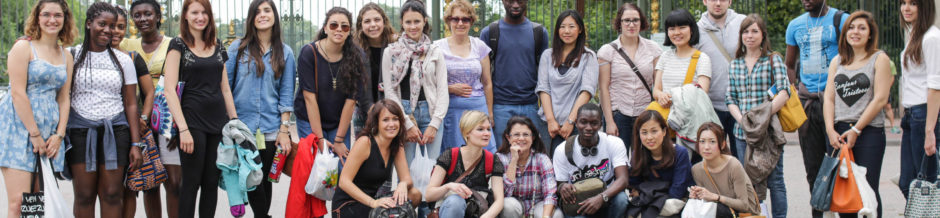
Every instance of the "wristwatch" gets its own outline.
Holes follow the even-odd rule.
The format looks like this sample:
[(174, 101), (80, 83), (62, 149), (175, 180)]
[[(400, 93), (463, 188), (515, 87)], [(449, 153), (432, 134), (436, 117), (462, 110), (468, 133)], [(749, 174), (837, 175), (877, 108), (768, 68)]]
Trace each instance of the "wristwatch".
[(139, 142), (135, 142), (130, 144), (132, 145), (130, 146), (134, 146), (139, 148), (142, 149), (146, 148), (146, 144)]
[(607, 195), (605, 194), (607, 193), (601, 193), (602, 201), (603, 199), (604, 203), (607, 203), (609, 199)]
[(572, 124), (573, 125), (575, 121), (571, 119), (567, 119), (566, 122), (568, 124)]

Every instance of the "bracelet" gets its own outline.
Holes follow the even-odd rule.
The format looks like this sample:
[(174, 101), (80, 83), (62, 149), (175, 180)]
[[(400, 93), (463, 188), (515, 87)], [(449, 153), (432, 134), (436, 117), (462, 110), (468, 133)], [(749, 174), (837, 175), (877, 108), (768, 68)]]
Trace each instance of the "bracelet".
[(178, 131), (178, 133), (188, 132), (189, 131), (188, 127), (187, 129), (181, 130)]
[(720, 203), (720, 199), (721, 195), (718, 195), (717, 202)]
[(133, 142), (135, 143), (131, 143), (131, 146), (137, 147), (143, 149), (147, 146), (141, 142)]
[(36, 133), (38, 134), (33, 135), (35, 134), (29, 134), (29, 136), (30, 138), (35, 137), (40, 137), (41, 135), (41, 133)]
[(858, 129), (854, 126), (853, 127), (852, 125), (851, 130), (857, 134), (859, 134), (859, 136), (862, 132), (862, 131)]
[(140, 118), (143, 120), (148, 120), (149, 117), (147, 116), (149, 115), (143, 114), (139, 116), (141, 117)]
[(289, 131), (279, 131), (279, 133), (289, 134)]

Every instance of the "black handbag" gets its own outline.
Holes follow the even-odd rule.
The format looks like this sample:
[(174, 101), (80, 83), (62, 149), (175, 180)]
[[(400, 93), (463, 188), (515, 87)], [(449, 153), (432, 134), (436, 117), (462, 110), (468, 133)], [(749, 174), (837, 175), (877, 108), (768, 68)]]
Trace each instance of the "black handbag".
[[(44, 198), (42, 174), (40, 164), (40, 155), (37, 154), (35, 158), (35, 169), (30, 184), (30, 193), (22, 193), (22, 203), (20, 208), (21, 218), (34, 218), (43, 217), (45, 214), (44, 206), (45, 202)], [(34, 189), (38, 181), (39, 189)]]
[[(402, 204), (394, 207), (389, 208), (377, 207), (372, 209), (369, 214), (368, 218), (418, 218), (415, 210), (410, 200)], [(376, 193), (375, 200), (383, 197), (389, 197), (393, 195), (393, 192), (390, 191), (392, 185), (390, 180), (384, 183), (377, 191)]]

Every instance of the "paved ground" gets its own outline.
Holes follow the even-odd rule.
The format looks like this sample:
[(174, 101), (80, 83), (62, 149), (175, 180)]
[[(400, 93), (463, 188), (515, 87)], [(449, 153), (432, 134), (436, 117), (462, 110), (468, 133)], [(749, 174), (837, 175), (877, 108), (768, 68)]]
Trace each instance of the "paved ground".
[[(802, 157), (799, 147), (796, 143), (795, 135), (787, 135), (791, 142), (785, 147), (784, 168), (787, 188), (788, 202), (788, 217), (810, 217), (810, 207), (809, 203), (810, 197), (808, 184), (805, 180), (805, 173), (802, 163)], [(898, 136), (889, 134), (888, 145), (885, 155), (880, 185), (880, 190), (884, 211), (884, 217), (902, 217), (905, 202), (899, 188), (889, 180), (896, 175), (900, 168), (899, 163), (899, 144)], [(275, 184), (274, 189), (273, 205), (269, 214), (273, 214), (277, 217), (283, 217), (290, 177), (282, 177), (281, 182)], [(216, 217), (229, 217), (228, 201), (224, 191), (219, 190)], [(71, 183), (66, 181), (60, 181), (60, 186), (65, 197), (70, 202), (73, 198), (73, 193)], [(138, 209), (135, 217), (145, 217), (143, 211), (142, 200), (138, 199)], [(6, 203), (5, 189), (0, 189), (0, 203)], [(0, 216), (6, 216), (6, 207), (0, 207)], [(253, 211), (248, 207), (247, 217), (253, 217)]]

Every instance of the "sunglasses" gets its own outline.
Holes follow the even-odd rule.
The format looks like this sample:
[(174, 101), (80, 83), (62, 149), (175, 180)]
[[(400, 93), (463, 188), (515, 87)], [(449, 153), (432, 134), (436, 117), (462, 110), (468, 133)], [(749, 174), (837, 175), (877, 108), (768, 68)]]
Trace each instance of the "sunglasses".
[(472, 22), (473, 20), (472, 18), (468, 17), (452, 17), (448, 18), (448, 21), (454, 23), (466, 23), (468, 24)]
[(337, 23), (331, 23), (328, 25), (330, 30), (337, 30), (337, 28), (340, 28), (342, 32), (349, 32), (350, 30), (350, 25), (346, 24), (343, 24), (341, 25)]

